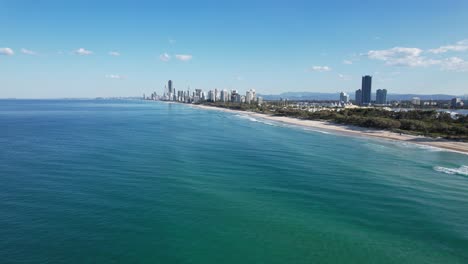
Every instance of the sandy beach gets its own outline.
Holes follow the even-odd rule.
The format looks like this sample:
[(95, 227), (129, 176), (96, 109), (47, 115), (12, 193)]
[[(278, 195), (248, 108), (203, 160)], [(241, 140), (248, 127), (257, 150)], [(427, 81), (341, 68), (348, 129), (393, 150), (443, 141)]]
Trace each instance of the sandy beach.
[(289, 117), (275, 116), (251, 112), (227, 109), (203, 105), (190, 105), (197, 108), (242, 114), (251, 116), (257, 118), (279, 122), (287, 124), (301, 126), (325, 131), (338, 133), (350, 136), (361, 136), (379, 138), (386, 140), (393, 140), (400, 141), (427, 146), (439, 148), (459, 153), (468, 154), (468, 142), (459, 142), (442, 139), (438, 139), (421, 136), (416, 136), (412, 135), (395, 133), (390, 131), (366, 128), (349, 125), (341, 125), (325, 121), (309, 120), (303, 120)]

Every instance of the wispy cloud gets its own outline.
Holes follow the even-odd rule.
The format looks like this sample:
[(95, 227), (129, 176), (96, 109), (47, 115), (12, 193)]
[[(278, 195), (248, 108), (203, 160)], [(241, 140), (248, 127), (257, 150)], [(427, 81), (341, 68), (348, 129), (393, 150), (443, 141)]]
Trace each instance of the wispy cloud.
[(172, 38), (169, 38), (168, 41), (170, 44), (175, 44), (176, 42), (176, 40)]
[(328, 66), (314, 66), (310, 68), (309, 71), (318, 72), (327, 72), (333, 70)]
[(166, 53), (162, 53), (164, 54), (161, 54), (159, 58), (160, 58), (160, 60), (164, 62), (168, 62), (171, 58), (172, 57), (168, 54)]
[(105, 76), (106, 78), (113, 79), (117, 79), (121, 80), (125, 78), (126, 77), (118, 74), (109, 74)]
[(386, 65), (395, 66), (420, 67), (425, 67), (437, 65), (443, 70), (447, 71), (468, 72), (468, 62), (459, 57), (453, 57), (443, 58), (442, 55), (448, 52), (459, 52), (468, 51), (468, 40), (462, 40), (453, 45), (442, 46), (437, 48), (424, 50), (419, 48), (397, 47), (384, 50), (372, 50), (364, 54), (366, 56), (370, 59), (384, 61)]
[(448, 52), (452, 51), (455, 52), (459, 52), (468, 51), (468, 39), (460, 41), (459, 41), (455, 44), (442, 46), (438, 48), (428, 50), (428, 52), (435, 54), (439, 54)]
[(114, 51), (110, 51), (109, 50), (108, 55), (113, 56), (120, 56), (121, 55), (120, 52)]
[(457, 57), (452, 57), (450, 58), (444, 59), (441, 63), (442, 69), (444, 70), (462, 72), (468, 72), (468, 61), (465, 61), (464, 59)]
[(23, 48), (22, 47), (21, 52), (22, 54), (31, 55), (36, 55), (38, 54), (34, 51)]
[(192, 55), (182, 54), (178, 54), (175, 56), (177, 60), (184, 61), (188, 61), (192, 60), (193, 56), (192, 58)]
[(353, 64), (353, 61), (349, 60), (343, 60), (343, 64), (345, 64), (349, 65)]
[(10, 48), (6, 47), (4, 48), (0, 48), (0, 55), (10, 56), (14, 55), (14, 51)]
[(80, 48), (74, 51), (74, 53), (78, 55), (84, 56), (93, 54), (93, 52), (89, 50), (87, 50), (83, 48)]
[(427, 67), (425, 66), (435, 65), (439, 63), (439, 61), (422, 56), (423, 50), (418, 48), (398, 47), (393, 48), (384, 50), (372, 50), (364, 54), (370, 59), (384, 61), (387, 65), (398, 66), (404, 66), (415, 67), (420, 66)]

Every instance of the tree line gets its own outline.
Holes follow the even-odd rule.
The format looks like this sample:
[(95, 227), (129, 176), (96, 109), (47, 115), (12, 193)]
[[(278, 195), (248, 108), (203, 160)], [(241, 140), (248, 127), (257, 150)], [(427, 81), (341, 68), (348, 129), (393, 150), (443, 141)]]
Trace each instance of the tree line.
[(468, 115), (457, 115), (453, 118), (449, 113), (432, 110), (392, 111), (385, 110), (380, 108), (362, 108), (328, 109), (316, 111), (310, 111), (303, 109), (265, 104), (261, 105), (253, 104), (226, 102), (202, 102), (201, 104), (208, 105), (236, 110), (249, 111), (280, 116), (284, 116), (310, 120), (323, 120), (343, 124), (352, 125), (369, 128), (383, 129), (401, 133), (405, 133), (435, 137), (439, 137), (468, 141)]

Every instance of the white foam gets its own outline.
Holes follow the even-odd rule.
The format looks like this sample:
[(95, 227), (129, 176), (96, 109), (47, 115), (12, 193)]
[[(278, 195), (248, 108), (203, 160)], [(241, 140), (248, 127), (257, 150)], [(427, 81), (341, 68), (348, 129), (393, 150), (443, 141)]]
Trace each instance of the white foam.
[(242, 119), (246, 119), (253, 122), (256, 122), (272, 126), (279, 127), (284, 127), (288, 128), (301, 129), (307, 131), (315, 132), (325, 134), (333, 134), (333, 133), (317, 129), (315, 129), (298, 125), (289, 124), (281, 122), (270, 121), (262, 119), (261, 118), (257, 119), (249, 115), (240, 114), (236, 114), (235, 116)]
[(440, 172), (441, 172), (452, 175), (457, 174), (465, 176), (468, 176), (468, 166), (462, 165), (461, 167), (457, 168), (449, 168), (438, 166), (434, 167), (434, 170)]
[(313, 129), (307, 128), (302, 128), (307, 131), (311, 131), (320, 133), (325, 134), (332, 134), (332, 133), (320, 130)]
[(253, 122), (257, 122), (272, 126), (278, 126), (277, 124), (263, 120), (254, 118), (248, 115), (241, 115), (239, 114), (234, 116), (244, 119), (246, 119)]
[(402, 141), (392, 140), (393, 143), (401, 147), (405, 148), (409, 148), (413, 149), (415, 148), (425, 150), (431, 152), (436, 152), (447, 151), (447, 150), (437, 147), (433, 146), (418, 144), (415, 143)]

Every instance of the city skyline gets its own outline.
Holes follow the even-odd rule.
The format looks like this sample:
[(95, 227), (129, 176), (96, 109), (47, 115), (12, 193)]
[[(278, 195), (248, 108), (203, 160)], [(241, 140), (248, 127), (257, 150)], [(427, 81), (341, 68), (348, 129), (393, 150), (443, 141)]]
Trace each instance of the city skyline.
[(452, 0), (450, 5), (437, 1), (426, 1), (424, 6), (400, 1), (385, 4), (335, 1), (326, 4), (297, 1), (287, 5), (262, 1), (227, 3), (204, 1), (181, 3), (152, 3), (143, 1), (133, 4), (129, 2), (116, 5), (86, 1), (67, 3), (48, 1), (37, 3), (2, 1), (0, 5), (0, 22), (5, 26), (0, 29), (0, 86), (0, 98), (47, 98), (70, 97), (134, 96), (151, 93), (169, 78), (178, 83), (179, 88), (232, 90), (247, 91), (253, 88), (265, 94), (278, 94), (285, 91), (336, 93), (341, 91), (352, 92), (361, 87), (361, 75), (374, 76), (373, 90), (386, 89), (392, 93), (439, 94), (465, 95), (468, 89), (468, 30), (464, 25), (468, 24), (468, 2)]

